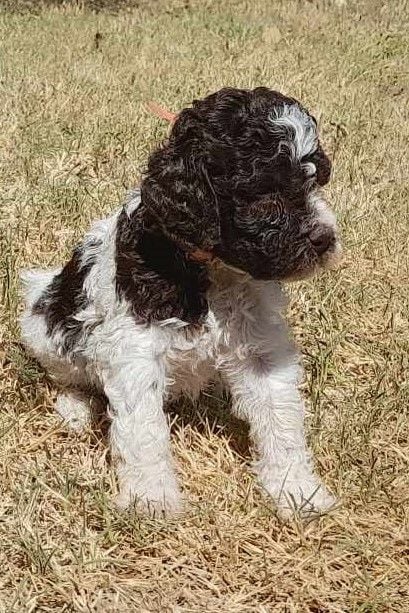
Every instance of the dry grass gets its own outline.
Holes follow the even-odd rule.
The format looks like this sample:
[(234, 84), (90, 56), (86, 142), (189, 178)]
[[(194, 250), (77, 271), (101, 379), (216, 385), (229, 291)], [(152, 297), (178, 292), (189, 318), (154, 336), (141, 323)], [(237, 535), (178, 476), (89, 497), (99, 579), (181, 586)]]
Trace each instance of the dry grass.
[[(329, 1), (151, 1), (120, 11), (93, 12), (82, 6), (64, 8), (59, 1), (35, 10), (0, 10), (1, 183), (0, 188), (2, 308), (0, 319), (1, 400), (0, 599), (4, 611), (307, 612), (409, 612), (408, 267), (408, 58), (409, 4), (371, 0), (343, 4)], [(340, 510), (308, 526), (281, 523), (248, 474), (248, 447), (242, 426), (229, 418), (227, 400), (203, 396), (199, 418), (183, 406), (174, 418), (173, 446), (191, 508), (187, 516), (177, 522), (153, 521), (116, 513), (110, 502), (115, 485), (102, 432), (89, 431), (78, 437), (65, 429), (52, 409), (54, 392), (40, 368), (23, 353), (18, 334), (18, 269), (27, 265), (52, 265), (61, 261), (91, 220), (115, 207), (128, 187), (136, 183), (148, 152), (167, 129), (143, 110), (143, 102), (153, 98), (175, 109), (225, 84), (244, 86), (269, 85), (301, 98), (320, 116), (324, 140), (336, 163), (329, 195), (340, 218), (347, 254), (341, 271), (292, 288), (291, 316), (307, 369), (305, 390), (311, 409), (307, 428), (320, 473), (343, 502)]]

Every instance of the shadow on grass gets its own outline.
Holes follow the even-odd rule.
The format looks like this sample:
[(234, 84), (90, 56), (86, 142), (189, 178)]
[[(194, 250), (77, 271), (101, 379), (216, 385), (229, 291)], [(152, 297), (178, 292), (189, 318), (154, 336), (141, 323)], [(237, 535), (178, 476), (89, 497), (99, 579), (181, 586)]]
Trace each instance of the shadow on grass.
[(104, 11), (114, 13), (129, 9), (133, 9), (146, 6), (154, 7), (155, 0), (148, 2), (148, 0), (2, 0), (0, 3), (0, 10), (17, 13), (40, 13), (43, 9), (52, 8), (63, 8), (76, 7), (94, 12), (100, 12)]
[(210, 432), (221, 438), (227, 439), (232, 450), (243, 459), (250, 458), (249, 428), (247, 424), (233, 415), (230, 408), (230, 399), (223, 396), (215, 390), (210, 389), (208, 393), (204, 391), (196, 402), (191, 402), (185, 398), (173, 403), (167, 408), (167, 412), (170, 416), (172, 421), (172, 432), (187, 427), (205, 435)]

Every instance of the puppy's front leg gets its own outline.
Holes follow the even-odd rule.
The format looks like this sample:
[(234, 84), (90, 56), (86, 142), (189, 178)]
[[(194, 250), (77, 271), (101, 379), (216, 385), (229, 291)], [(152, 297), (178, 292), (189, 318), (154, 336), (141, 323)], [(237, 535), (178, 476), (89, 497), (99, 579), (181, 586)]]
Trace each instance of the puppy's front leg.
[(286, 517), (296, 510), (303, 516), (322, 512), (329, 509), (335, 502), (334, 498), (328, 493), (318, 477), (314, 474), (304, 436), (304, 409), (303, 402), (298, 390), (299, 368), (296, 355), (289, 346), (280, 348), (280, 355), (253, 355), (249, 357), (239, 357), (233, 353), (222, 361), (221, 370), (231, 390), (234, 410), (239, 417), (249, 422), (251, 435), (258, 457), (254, 464), (255, 471), (264, 488), (274, 499), (282, 516)]
[(179, 512), (182, 506), (182, 500), (171, 458), (169, 427), (163, 409), (163, 390), (159, 381), (145, 371), (129, 369), (123, 368), (118, 375), (107, 377), (104, 388), (110, 403), (112, 421), (110, 435), (113, 452), (118, 461), (118, 473), (120, 492), (116, 502), (123, 508), (133, 504), (150, 515), (171, 514)]

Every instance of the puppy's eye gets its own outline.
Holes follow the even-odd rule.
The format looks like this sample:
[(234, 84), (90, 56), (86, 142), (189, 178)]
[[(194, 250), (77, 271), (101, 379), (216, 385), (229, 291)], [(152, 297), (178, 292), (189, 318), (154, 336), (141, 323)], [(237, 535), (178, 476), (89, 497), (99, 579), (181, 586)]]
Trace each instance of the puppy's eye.
[(302, 164), (302, 166), (304, 173), (306, 177), (313, 177), (317, 174), (317, 170), (315, 164), (311, 162), (307, 162)]

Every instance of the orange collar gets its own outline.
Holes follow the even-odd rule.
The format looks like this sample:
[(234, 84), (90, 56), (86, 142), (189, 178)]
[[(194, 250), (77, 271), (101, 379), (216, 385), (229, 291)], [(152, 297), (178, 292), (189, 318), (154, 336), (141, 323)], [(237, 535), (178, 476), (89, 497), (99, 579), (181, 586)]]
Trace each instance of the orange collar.
[(188, 253), (188, 258), (196, 262), (204, 264), (204, 263), (208, 263), (213, 260), (214, 255), (210, 252), (199, 249), (197, 249), (193, 251)]
[(153, 101), (149, 101), (146, 105), (147, 109), (154, 115), (161, 119), (165, 120), (172, 124), (174, 123), (178, 116), (178, 114), (170, 111), (161, 106)]

